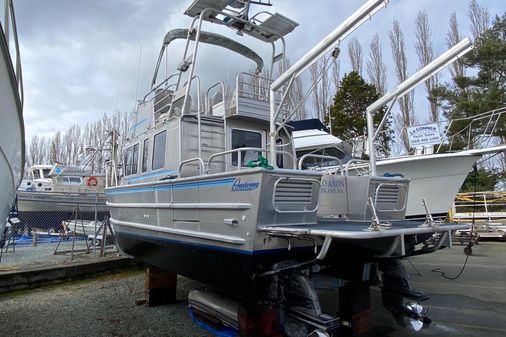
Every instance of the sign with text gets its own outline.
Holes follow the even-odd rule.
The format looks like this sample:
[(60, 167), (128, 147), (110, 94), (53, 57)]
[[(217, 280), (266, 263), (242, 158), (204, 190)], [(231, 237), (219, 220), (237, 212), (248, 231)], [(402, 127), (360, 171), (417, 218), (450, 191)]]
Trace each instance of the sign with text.
[(433, 123), (434, 124), (429, 124), (410, 127), (407, 128), (407, 132), (410, 146), (412, 148), (428, 145), (440, 144), (441, 142), (439, 131), (437, 124)]

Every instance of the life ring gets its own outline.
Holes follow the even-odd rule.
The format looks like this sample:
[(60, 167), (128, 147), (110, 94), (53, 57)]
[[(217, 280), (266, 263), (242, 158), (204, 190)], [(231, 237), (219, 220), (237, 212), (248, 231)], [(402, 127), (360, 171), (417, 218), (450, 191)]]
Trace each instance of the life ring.
[(92, 187), (98, 186), (97, 185), (98, 182), (96, 177), (95, 176), (91, 176), (87, 178), (87, 186)]

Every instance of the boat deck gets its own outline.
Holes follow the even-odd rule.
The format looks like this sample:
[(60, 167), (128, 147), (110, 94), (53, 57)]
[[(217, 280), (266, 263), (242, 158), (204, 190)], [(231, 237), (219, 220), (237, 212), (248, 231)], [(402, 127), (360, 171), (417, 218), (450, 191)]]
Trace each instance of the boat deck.
[(280, 226), (260, 226), (259, 231), (274, 233), (300, 235), (306, 235), (347, 239), (369, 239), (407, 235), (425, 234), (441, 232), (446, 232), (464, 229), (467, 227), (461, 224), (435, 224), (431, 226), (424, 225), (422, 222), (402, 221), (396, 221), (388, 222), (389, 226), (378, 226), (377, 230), (371, 229), (371, 221), (347, 221), (323, 220), (314, 224), (303, 224)]

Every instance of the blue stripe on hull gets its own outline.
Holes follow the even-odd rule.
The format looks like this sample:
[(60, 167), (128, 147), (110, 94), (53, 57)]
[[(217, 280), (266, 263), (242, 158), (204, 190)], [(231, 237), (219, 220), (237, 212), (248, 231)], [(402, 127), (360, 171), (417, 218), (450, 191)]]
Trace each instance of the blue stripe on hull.
[(182, 189), (190, 189), (202, 187), (211, 187), (232, 185), (237, 178), (230, 178), (228, 179), (219, 180), (205, 181), (186, 183), (174, 184), (152, 187), (142, 187), (126, 188), (122, 188), (117, 190), (107, 191), (105, 195), (114, 195), (135, 193), (150, 192), (154, 192), (156, 188), (156, 190), (168, 190), (173, 189), (177, 190)]

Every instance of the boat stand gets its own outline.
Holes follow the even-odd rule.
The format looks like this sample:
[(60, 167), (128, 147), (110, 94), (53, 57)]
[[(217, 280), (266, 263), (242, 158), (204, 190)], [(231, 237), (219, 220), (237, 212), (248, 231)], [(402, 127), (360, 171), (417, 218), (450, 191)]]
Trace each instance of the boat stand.
[[(62, 234), (53, 254), (56, 255), (61, 255), (71, 253), (71, 261), (75, 260), (74, 259), (74, 253), (89, 253), (90, 247), (87, 240), (85, 242), (86, 248), (79, 249), (75, 249), (75, 243), (77, 235), (76, 229), (78, 225), (78, 221), (80, 221), (80, 225), (84, 233), (85, 233), (84, 223), (82, 219), (80, 219), (80, 209), (78, 205), (73, 211), (71, 217), (71, 221), (66, 224), (63, 224), (64, 228), (64, 233)], [(69, 232), (72, 237), (72, 246), (70, 250), (65, 250), (59, 251), (60, 244), (67, 239)], [(69, 224), (73, 223), (73, 229)]]
[(172, 303), (176, 301), (177, 283), (177, 274), (175, 273), (160, 269), (154, 266), (150, 266), (146, 268), (144, 285), (145, 289), (145, 298), (136, 302), (139, 304), (145, 304), (149, 307), (157, 306)]

